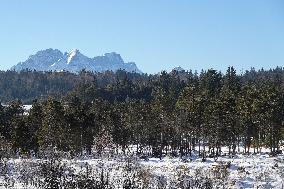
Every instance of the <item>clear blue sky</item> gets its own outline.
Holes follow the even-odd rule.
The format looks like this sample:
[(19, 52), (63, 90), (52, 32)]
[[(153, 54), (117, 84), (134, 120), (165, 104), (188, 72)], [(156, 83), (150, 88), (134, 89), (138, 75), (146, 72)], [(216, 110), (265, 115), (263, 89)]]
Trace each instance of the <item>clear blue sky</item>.
[(267, 68), (279, 66), (284, 66), (284, 0), (174, 0), (61, 0), (2, 0), (0, 6), (0, 69), (4, 70), (21, 61), (26, 60), (28, 56), (40, 50), (48, 48), (56, 48), (64, 52), (77, 48), (84, 54), (91, 57), (114, 51), (121, 54), (126, 61), (134, 61), (143, 72), (154, 73), (178, 66), (194, 70), (213, 68), (224, 71), (229, 66), (235, 66), (237, 70), (262, 67)]

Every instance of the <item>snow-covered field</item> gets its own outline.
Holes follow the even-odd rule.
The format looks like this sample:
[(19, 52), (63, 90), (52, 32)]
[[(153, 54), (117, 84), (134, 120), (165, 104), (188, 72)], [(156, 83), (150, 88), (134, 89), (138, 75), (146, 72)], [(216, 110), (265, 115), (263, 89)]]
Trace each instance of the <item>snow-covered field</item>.
[[(195, 177), (199, 175), (205, 177), (207, 176), (212, 178), (216, 182), (216, 186), (224, 186), (224, 188), (284, 188), (284, 161), (283, 156), (275, 157), (270, 157), (267, 155), (255, 155), (247, 156), (243, 155), (239, 155), (231, 159), (224, 157), (220, 157), (216, 162), (212, 159), (208, 158), (206, 162), (202, 162), (201, 158), (197, 159), (187, 162), (177, 159), (166, 158), (160, 161), (156, 159), (151, 159), (147, 162), (141, 162), (141, 164), (153, 172), (154, 174), (164, 176), (169, 179), (176, 177), (177, 178), (179, 174), (185, 174), (188, 176)], [(227, 167), (227, 172), (221, 169), (223, 166)]]
[[(141, 188), (268, 188), (275, 188), (280, 189), (284, 188), (284, 157), (282, 153), (276, 157), (272, 157), (264, 151), (262, 154), (246, 155), (239, 154), (232, 157), (219, 157), (216, 161), (212, 158), (206, 158), (206, 162), (202, 162), (202, 158), (195, 156), (188, 158), (180, 158), (167, 156), (161, 159), (156, 158), (142, 159), (135, 157), (126, 157), (122, 156), (109, 158), (85, 158), (68, 160), (64, 159), (54, 162), (63, 166), (63, 174), (67, 179), (71, 179), (70, 175), (79, 174), (87, 174), (95, 179), (101, 179), (102, 174), (110, 184), (111, 188), (122, 188), (125, 183), (132, 183), (133, 186), (138, 186)], [(33, 159), (17, 159), (1, 160), (1, 173), (0, 188), (39, 188), (34, 182), (44, 182), (42, 174), (38, 173), (40, 165), (45, 160)]]

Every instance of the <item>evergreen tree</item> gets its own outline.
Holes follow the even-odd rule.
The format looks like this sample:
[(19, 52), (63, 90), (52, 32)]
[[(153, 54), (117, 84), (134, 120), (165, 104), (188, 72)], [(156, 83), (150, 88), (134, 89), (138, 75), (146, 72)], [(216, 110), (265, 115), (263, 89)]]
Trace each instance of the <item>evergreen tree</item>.
[(36, 100), (34, 100), (32, 106), (31, 110), (29, 112), (26, 122), (26, 124), (29, 130), (30, 135), (29, 138), (29, 145), (31, 146), (31, 150), (34, 150), (35, 153), (37, 153), (39, 149), (39, 144), (38, 140), (39, 130), (42, 126), (43, 116), (44, 116), (42, 104)]
[(39, 141), (40, 148), (45, 149), (51, 148), (51, 150), (54, 150), (54, 148), (65, 151), (70, 149), (70, 134), (69, 136), (70, 131), (66, 123), (64, 108), (60, 102), (50, 98), (46, 103), (46, 104), (44, 108), (44, 114), (42, 127), (39, 130)]

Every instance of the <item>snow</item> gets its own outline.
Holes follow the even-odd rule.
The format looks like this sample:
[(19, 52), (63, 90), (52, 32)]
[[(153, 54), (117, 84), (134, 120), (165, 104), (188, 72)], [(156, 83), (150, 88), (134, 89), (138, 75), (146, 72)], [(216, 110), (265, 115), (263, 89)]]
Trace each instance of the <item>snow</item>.
[[(131, 164), (132, 168), (136, 169), (136, 175), (143, 175), (143, 180), (144, 179), (148, 179), (150, 184), (147, 188), (157, 188), (157, 184), (162, 183), (166, 185), (166, 188), (170, 188), (183, 178), (183, 182), (193, 182), (194, 179), (205, 178), (211, 179), (213, 183), (213, 188), (220, 187), (223, 185), (227, 188), (237, 189), (244, 188), (272, 188), (281, 189), (284, 185), (284, 158), (283, 153), (276, 157), (271, 157), (268, 153), (264, 152), (257, 154), (246, 155), (240, 153), (231, 158), (227, 156), (219, 157), (216, 162), (213, 158), (207, 158), (205, 162), (202, 162), (202, 158), (198, 157), (196, 151), (192, 157), (181, 158), (168, 156), (161, 159), (157, 158), (149, 158), (147, 161), (134, 156), (133, 157), (120, 155), (114, 157), (106, 156), (102, 158), (93, 157), (93, 158), (64, 159), (62, 160), (66, 165), (75, 169), (76, 174), (86, 169), (86, 166), (90, 166), (94, 170), (94, 174), (98, 174), (102, 170), (109, 173), (109, 181), (115, 180), (121, 183), (125, 179), (124, 177), (126, 168)], [(15, 171), (19, 169), (18, 165), (26, 166), (30, 163), (34, 163), (44, 161), (39, 159), (22, 159), (21, 158), (8, 160), (8, 165), (9, 169), (8, 176), (16, 178), (15, 186), (18, 188), (24, 188), (22, 183), (18, 182), (17, 179), (20, 175)], [(227, 170), (219, 172), (225, 166)], [(0, 177), (0, 185), (3, 177)], [(137, 176), (138, 180), (142, 178)]]
[(137, 67), (135, 63), (125, 63), (119, 54), (115, 53), (107, 53), (102, 56), (97, 56), (93, 58), (89, 58), (81, 53), (76, 49), (74, 49), (68, 53), (63, 53), (56, 49), (46, 49), (38, 52), (34, 55), (29, 56), (27, 60), (19, 63), (10, 69), (18, 71), (25, 69), (35, 70), (40, 71), (59, 71), (63, 70), (75, 73), (79, 72), (83, 69), (96, 72), (103, 72), (108, 70), (115, 71), (120, 69), (125, 70), (129, 72), (133, 72), (142, 73)]
[(32, 107), (32, 105), (23, 105), (24, 110), (29, 111)]
[[(237, 188), (240, 186), (246, 188), (253, 188), (257, 185), (271, 183), (272, 186), (280, 188), (284, 182), (283, 177), (281, 180), (281, 176), (277, 173), (282, 170), (274, 168), (277, 158), (271, 158), (267, 155), (244, 156), (240, 155), (232, 159), (220, 157), (215, 163), (213, 159), (207, 158), (206, 162), (202, 162), (200, 158), (193, 161), (184, 163), (178, 159), (167, 159), (159, 160), (151, 158), (148, 162), (141, 162), (144, 166), (149, 168), (159, 175), (168, 173), (173, 175), (178, 168), (184, 166), (192, 170), (202, 169), (208, 171), (212, 170), (216, 166), (220, 165), (222, 161), (222, 163), (226, 163), (230, 162), (231, 164), (229, 169), (229, 173), (228, 180), (236, 182), (236, 186), (230, 186), (233, 188)], [(261, 180), (257, 178), (262, 174), (270, 174), (269, 178)], [(244, 168), (245, 173), (240, 172), (240, 168)], [(282, 158), (282, 162), (280, 167), (283, 168), (283, 156)]]
[(67, 64), (71, 64), (70, 63), (75, 55), (77, 54), (78, 50), (77, 49), (73, 49), (69, 54), (68, 56), (67, 63)]

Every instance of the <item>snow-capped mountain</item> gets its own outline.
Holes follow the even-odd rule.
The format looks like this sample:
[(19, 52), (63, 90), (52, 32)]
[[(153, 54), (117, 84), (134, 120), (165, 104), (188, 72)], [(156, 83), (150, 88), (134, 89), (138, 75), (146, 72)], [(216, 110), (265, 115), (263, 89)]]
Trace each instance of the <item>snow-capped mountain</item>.
[(60, 51), (56, 49), (48, 49), (37, 52), (35, 55), (31, 55), (26, 61), (18, 63), (10, 69), (18, 71), (25, 69), (41, 71), (67, 71), (77, 73), (84, 69), (90, 71), (99, 72), (103, 72), (108, 70), (115, 71), (120, 70), (118, 69), (124, 70), (129, 72), (133, 72), (142, 73), (137, 67), (134, 62), (125, 63), (119, 54), (114, 52), (110, 53), (107, 53), (102, 56), (98, 56), (93, 58), (90, 58), (82, 54), (79, 50), (75, 49), (68, 53), (66, 51), (64, 54)]
[(174, 70), (171, 71), (183, 72), (186, 70), (179, 66), (172, 69)]

